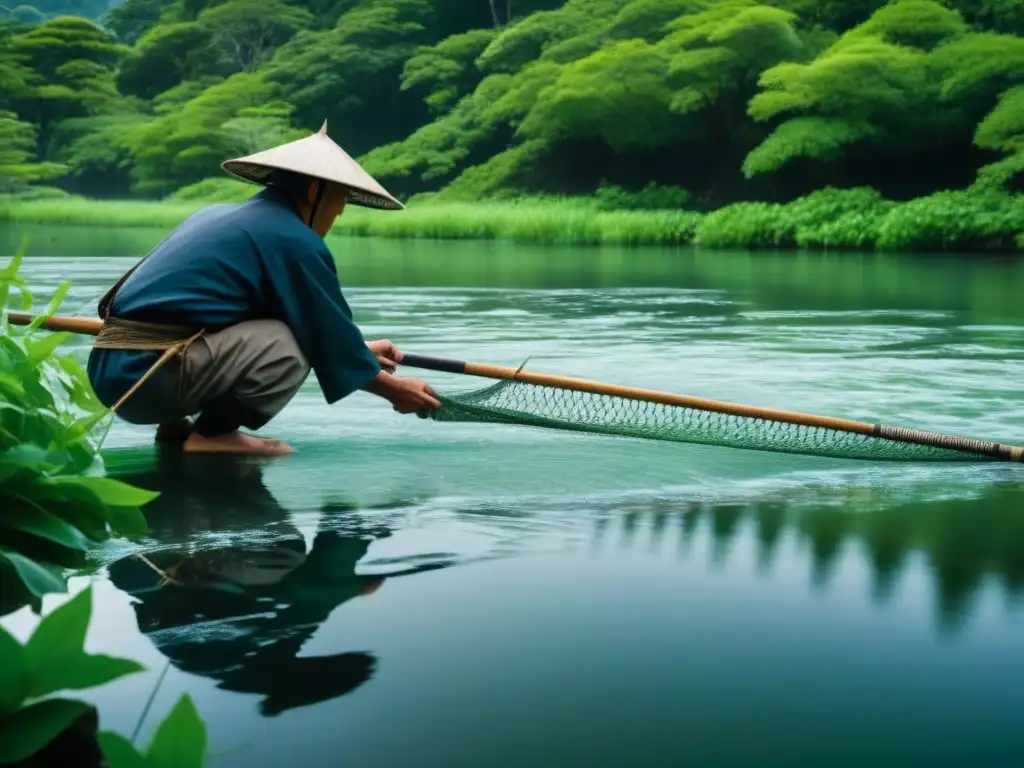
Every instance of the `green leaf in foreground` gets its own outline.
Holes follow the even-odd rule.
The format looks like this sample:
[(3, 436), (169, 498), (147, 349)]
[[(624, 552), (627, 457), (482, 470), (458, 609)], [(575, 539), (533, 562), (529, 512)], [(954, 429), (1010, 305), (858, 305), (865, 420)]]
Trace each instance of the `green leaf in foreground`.
[(62, 699), (49, 699), (32, 705), (0, 720), (0, 764), (19, 762), (30, 757), (50, 742), (82, 716), (90, 710), (84, 702)]
[(157, 497), (159, 493), (133, 487), (125, 483), (112, 478), (98, 477), (89, 477), (79, 478), (58, 478), (53, 482), (65, 485), (73, 485), (87, 488), (94, 493), (99, 500), (106, 505), (116, 507), (137, 507), (142, 506)]
[(7, 713), (13, 711), (21, 704), (25, 697), (24, 693), (26, 680), (26, 672), (23, 660), (24, 654), (22, 645), (11, 635), (0, 626), (0, 718)]
[(36, 697), (63, 690), (81, 690), (106, 684), (124, 676), (145, 670), (142, 665), (132, 660), (98, 654), (83, 654), (67, 662), (63, 668), (50, 666), (41, 674), (37, 671), (31, 682), (30, 694)]
[[(27, 354), (27, 363), (31, 366), (36, 366), (51, 356), (55, 351), (71, 334), (65, 332), (53, 333), (37, 339), (28, 338), (25, 342), (25, 347)], [(45, 317), (41, 315), (34, 322), (41, 322)]]
[(83, 646), (91, 614), (91, 587), (86, 589), (45, 617), (25, 646), (25, 662), (29, 676), (27, 696), (34, 698), (61, 690), (89, 688), (107, 683), (126, 675), (143, 670), (142, 666), (131, 660), (85, 653)]
[(109, 768), (153, 768), (153, 763), (138, 752), (130, 742), (120, 734), (108, 730), (97, 734), (97, 739)]
[(26, 657), (31, 674), (35, 674), (37, 667), (41, 665), (58, 667), (82, 652), (91, 615), (91, 588), (86, 588), (63, 604), (49, 613), (38, 625), (25, 647)]
[(7, 480), (22, 471), (38, 473), (54, 468), (45, 449), (32, 443), (22, 443), (0, 453), (0, 482)]
[(181, 697), (171, 712), (158, 728), (147, 751), (147, 755), (151, 764), (160, 768), (203, 768), (207, 739), (206, 728), (190, 697), (186, 694)]
[(23, 532), (74, 550), (87, 551), (89, 547), (88, 539), (77, 528), (48, 511), (25, 499), (22, 504), (12, 505), (0, 516), (0, 531), (7, 528)]
[(38, 563), (11, 550), (0, 546), (0, 565), (5, 561), (15, 572), (30, 593), (37, 598), (49, 593), (65, 593), (67, 589), (60, 567)]
[(136, 507), (125, 507), (117, 506), (108, 508), (109, 521), (112, 528), (117, 534), (127, 537), (145, 537), (149, 532), (148, 523), (140, 510)]

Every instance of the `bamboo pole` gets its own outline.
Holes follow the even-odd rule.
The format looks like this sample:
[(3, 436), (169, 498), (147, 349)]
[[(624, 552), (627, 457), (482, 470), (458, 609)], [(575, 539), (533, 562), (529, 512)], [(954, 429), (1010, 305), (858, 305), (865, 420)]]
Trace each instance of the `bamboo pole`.
[[(85, 335), (98, 335), (104, 322), (98, 318), (73, 317), (61, 316), (50, 316), (39, 326), (47, 330), (68, 332)], [(11, 324), (25, 326), (30, 325), (38, 316), (29, 313), (15, 312), (7, 312), (7, 319)]]
[(738, 404), (685, 395), (605, 383), (557, 375), (526, 371), (512, 367), (470, 362), (464, 362), (406, 354), (401, 364), (406, 366), (494, 379), (511, 380), (537, 385), (708, 411), (744, 417), (763, 419), (872, 435), (876, 426), (869, 423)]
[[(913, 443), (988, 456), (1002, 461), (1024, 462), (1024, 447), (885, 425), (777, 409), (745, 405), (692, 396), (618, 385), (558, 375), (527, 371), (519, 368), (409, 354), (404, 354), (401, 365), (423, 369), (500, 380), (516, 381), (535, 385), (643, 401), (743, 417), (867, 435), (890, 440)], [(41, 328), (96, 336), (104, 324), (97, 318), (51, 316), (42, 323)], [(29, 325), (34, 317), (27, 313), (8, 312), (7, 317), (12, 324)]]

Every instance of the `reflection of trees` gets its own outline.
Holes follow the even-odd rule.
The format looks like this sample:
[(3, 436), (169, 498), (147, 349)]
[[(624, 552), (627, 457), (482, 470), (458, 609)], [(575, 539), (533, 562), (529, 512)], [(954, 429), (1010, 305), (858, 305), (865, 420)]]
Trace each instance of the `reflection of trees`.
[(163, 546), (140, 557), (129, 555), (109, 567), (112, 584), (136, 598), (135, 611), (139, 628), (178, 669), (215, 680), (221, 689), (261, 695), (260, 712), (270, 715), (344, 695), (371, 679), (376, 663), (375, 655), (356, 649), (323, 656), (298, 656), (305, 642), (336, 608), (355, 598), (372, 594), (385, 578), (357, 574), (356, 568), (374, 539), (388, 536), (391, 531), (353, 512), (335, 507), (325, 511), (310, 546), (262, 481), (260, 463), (231, 457), (187, 457), (167, 454), (154, 471), (120, 476), (133, 484), (162, 492), (145, 510), (152, 534)]
[(782, 540), (792, 538), (810, 561), (809, 581), (816, 590), (827, 590), (844, 551), (860, 548), (873, 573), (872, 594), (877, 604), (887, 602), (914, 552), (919, 554), (931, 574), (936, 596), (936, 620), (940, 631), (952, 632), (966, 624), (982, 586), (993, 578), (1002, 586), (1007, 598), (1017, 598), (1024, 589), (1024, 485), (1008, 483), (988, 486), (978, 498), (919, 500), (887, 504), (868, 509), (855, 498), (843, 505), (765, 503), (708, 505), (652, 510), (645, 520), (635, 512), (623, 517), (618, 535), (602, 517), (600, 537), (612, 546), (626, 545), (648, 535), (656, 547), (665, 536), (681, 535), (679, 557), (689, 556), (698, 537), (705, 536), (710, 546), (710, 561), (716, 569), (726, 563), (737, 537), (746, 530), (756, 542), (756, 564), (760, 574), (768, 576), (776, 565)]

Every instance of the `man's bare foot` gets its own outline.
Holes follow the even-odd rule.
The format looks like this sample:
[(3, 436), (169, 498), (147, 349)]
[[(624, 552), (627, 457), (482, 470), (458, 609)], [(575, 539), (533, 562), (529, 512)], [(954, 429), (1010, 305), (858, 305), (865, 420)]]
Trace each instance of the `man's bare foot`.
[(294, 449), (286, 443), (278, 439), (263, 438), (237, 431), (214, 437), (205, 437), (194, 432), (186, 440), (183, 445), (183, 452), (188, 453), (209, 453), (275, 456), (293, 453)]

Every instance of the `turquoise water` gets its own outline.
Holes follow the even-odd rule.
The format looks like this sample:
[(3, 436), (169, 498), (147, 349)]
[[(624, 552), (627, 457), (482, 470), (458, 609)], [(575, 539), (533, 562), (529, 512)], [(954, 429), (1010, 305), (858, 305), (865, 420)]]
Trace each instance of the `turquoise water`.
[[(1024, 577), (1024, 470), (1017, 466), (874, 464), (469, 424), (438, 424), (397, 414), (367, 394), (327, 407), (312, 380), (267, 431), (293, 442), (298, 453), (269, 463), (157, 456), (148, 431), (117, 424), (105, 450), (109, 471), (164, 494), (146, 510), (154, 536), (141, 553), (187, 587), (155, 589), (151, 570), (123, 544), (98, 553), (105, 567), (92, 577), (97, 601), (88, 647), (139, 659), (148, 671), (89, 693), (107, 727), (143, 740), (183, 691), (190, 692), (208, 724), (217, 765), (627, 765), (1016, 765), (1024, 744), (1018, 716), (1024, 701), (1024, 619), (1019, 606)], [(408, 351), (529, 368), (696, 395), (1024, 443), (1024, 272), (1018, 262), (957, 257), (696, 253), (692, 251), (543, 248), (488, 244), (334, 240), (342, 282), (368, 337), (387, 336)], [(160, 233), (36, 230), (25, 272), (41, 297), (68, 276), (76, 282), (64, 309), (87, 312), (123, 269)], [(419, 373), (442, 392), (481, 386), (485, 381)], [(35, 623), (27, 610), (4, 621), (23, 637)], [(234, 590), (213, 589), (213, 573), (231, 581)], [(0, 233), (10, 253), (18, 233)]]

